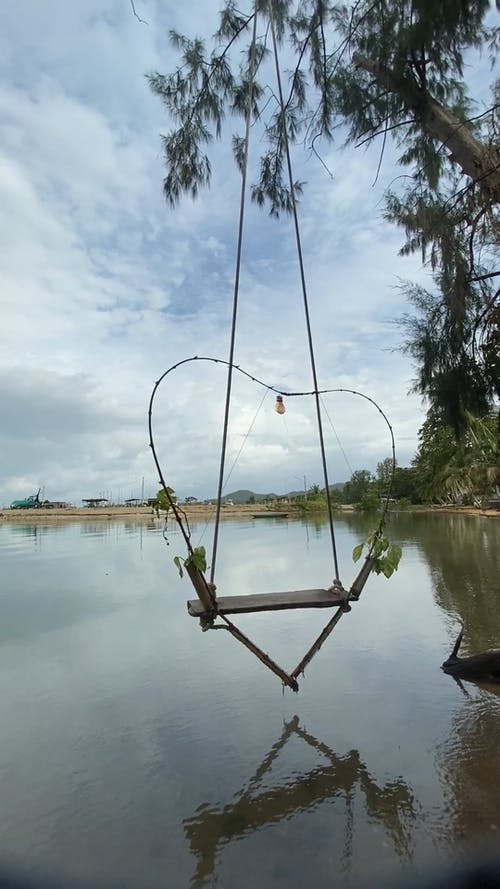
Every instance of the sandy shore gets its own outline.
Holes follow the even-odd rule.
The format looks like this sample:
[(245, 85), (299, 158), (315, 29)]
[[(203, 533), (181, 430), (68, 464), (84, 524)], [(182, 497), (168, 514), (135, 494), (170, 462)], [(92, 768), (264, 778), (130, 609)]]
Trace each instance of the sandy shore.
[[(117, 507), (90, 508), (70, 507), (62, 509), (0, 509), (0, 522), (10, 522), (33, 523), (46, 522), (98, 520), (125, 519), (137, 521), (149, 521), (156, 518), (156, 514), (151, 507)], [(292, 505), (282, 505), (268, 509), (262, 504), (244, 504), (232, 506), (224, 506), (221, 511), (222, 520), (249, 518), (255, 514), (270, 513), (288, 514), (290, 518), (300, 517), (298, 509)], [(405, 513), (433, 513), (456, 515), (467, 515), (500, 518), (500, 511), (469, 507), (446, 506), (442, 507), (419, 507), (404, 509)], [(182, 507), (189, 519), (210, 520), (215, 517), (215, 506), (200, 504), (191, 504)], [(355, 508), (350, 505), (340, 506), (340, 512), (352, 512)]]
[[(157, 517), (156, 513), (150, 506), (144, 507), (131, 507), (117, 506), (97, 508), (70, 507), (65, 508), (11, 509), (0, 510), (0, 521), (15, 522), (65, 521), (70, 520), (89, 520), (130, 519), (147, 521)], [(242, 505), (222, 507), (221, 518), (226, 519), (248, 517), (258, 513), (273, 512), (286, 513), (290, 516), (298, 516), (298, 511), (294, 506), (280, 507), (269, 510), (257, 504), (246, 504)], [(209, 519), (215, 516), (215, 506), (190, 504), (179, 508), (191, 519)], [(164, 519), (164, 513), (160, 513), (160, 518)]]

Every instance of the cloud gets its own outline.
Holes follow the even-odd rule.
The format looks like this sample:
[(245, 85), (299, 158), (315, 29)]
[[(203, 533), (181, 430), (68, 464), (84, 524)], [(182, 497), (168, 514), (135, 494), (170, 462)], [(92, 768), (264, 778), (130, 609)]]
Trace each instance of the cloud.
[[(15, 368), (0, 375), (0, 403), (2, 407), (2, 426), (0, 433), (3, 499), (15, 496), (20, 485), (35, 490), (40, 487), (55, 491), (54, 500), (71, 496), (77, 478), (80, 497), (84, 497), (87, 486), (99, 485), (101, 491), (106, 478), (106, 489), (138, 483), (140, 467), (135, 464), (139, 453), (146, 454), (147, 444), (143, 425), (137, 416), (115, 401), (93, 379), (82, 374), (64, 375), (38, 369)], [(119, 469), (124, 464), (130, 474), (124, 477)]]
[[(167, 367), (194, 355), (228, 356), (240, 183), (227, 143), (214, 147), (214, 186), (194, 203), (186, 199), (172, 212), (162, 196), (162, 166), (159, 133), (169, 129), (159, 102), (149, 92), (144, 73), (176, 65), (165, 36), (169, 27), (212, 34), (217, 4), (137, 4), (148, 25), (137, 23), (127, 3), (109, 0), (76, 0), (71, 4), (23, 0), (4, 11), (0, 48), (1, 66), (0, 225), (2, 325), (0, 331), (0, 503), (45, 487), (46, 497), (76, 501), (106, 491), (125, 496), (145, 477), (148, 494), (157, 489), (157, 479), (148, 446), (147, 407), (153, 383)], [(417, 259), (397, 259), (401, 236), (380, 219), (380, 202), (384, 181), (371, 188), (376, 162), (370, 154), (329, 150), (325, 158), (334, 175), (332, 180), (316, 160), (294, 152), (298, 177), (308, 181), (299, 210), (319, 385), (361, 389), (380, 401), (401, 437), (400, 463), (410, 459), (423, 415), (418, 399), (406, 397), (412, 371), (405, 359), (392, 350), (399, 337), (392, 321), (403, 311), (397, 278), (422, 276)], [(236, 362), (267, 384), (298, 390), (313, 388), (293, 227), (287, 218), (277, 222), (251, 204), (247, 208), (236, 343)], [(229, 486), (281, 490), (296, 486), (295, 476), (321, 481), (313, 400), (288, 400), (285, 419), (274, 414), (272, 395), (258, 408), (265, 390), (241, 377), (234, 380), (227, 471), (239, 454)], [(181, 494), (212, 495), (216, 489), (226, 380), (224, 367), (193, 362), (174, 372), (162, 386), (155, 411), (155, 429), (169, 481)], [(387, 429), (351, 396), (324, 399), (335, 428), (324, 418), (334, 481), (348, 477), (350, 468), (372, 467), (388, 453)], [(261, 145), (252, 144), (254, 169)], [(349, 459), (346, 465), (337, 437)], [(388, 154), (387, 181), (392, 173)]]

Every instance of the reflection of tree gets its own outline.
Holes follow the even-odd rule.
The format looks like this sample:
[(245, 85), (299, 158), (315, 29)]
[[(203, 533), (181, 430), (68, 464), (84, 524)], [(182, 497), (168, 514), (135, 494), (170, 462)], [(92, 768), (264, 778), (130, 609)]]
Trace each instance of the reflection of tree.
[[(500, 640), (500, 605), (499, 586), (500, 568), (499, 523), (494, 519), (457, 515), (435, 516), (404, 517), (412, 520), (408, 527), (412, 537), (422, 549), (430, 569), (437, 603), (449, 614), (460, 618), (465, 626), (464, 649), (468, 648), (470, 653), (475, 653), (490, 647), (498, 647)], [(398, 522), (398, 532), (404, 529), (404, 521)]]
[(500, 717), (500, 696), (496, 699), (490, 693), (496, 687), (491, 687), (489, 691), (475, 696), (457, 712), (452, 730), (437, 752), (437, 762), (443, 777), (443, 785), (448, 788), (448, 810), (446, 820), (446, 834), (455, 842), (482, 841), (491, 837), (494, 832), (500, 831), (500, 809), (498, 791), (500, 787), (500, 759), (498, 755), (498, 748)]
[(38, 525), (34, 524), (30, 525), (12, 524), (10, 527), (10, 533), (14, 536), (16, 535), (24, 537), (37, 537), (41, 535), (43, 529)]
[(307, 517), (301, 519), (301, 524), (305, 527), (307, 535), (312, 531), (316, 539), (321, 539), (323, 535), (325, 527), (328, 525), (329, 521), (328, 514), (322, 514), (311, 515), (307, 515)]
[[(243, 791), (229, 804), (221, 809), (201, 806), (194, 817), (184, 820), (184, 828), (191, 850), (198, 860), (194, 883), (198, 885), (213, 874), (219, 848), (268, 825), (280, 822), (298, 813), (312, 810), (329, 798), (343, 797), (346, 805), (344, 853), (344, 862), (350, 864), (352, 857), (352, 841), (354, 829), (354, 798), (363, 793), (367, 818), (383, 825), (392, 840), (399, 855), (407, 859), (412, 857), (410, 823), (415, 817), (413, 795), (402, 778), (379, 786), (371, 776), (356, 750), (340, 756), (301, 727), (296, 716), (284, 725), (282, 735), (265, 757)], [(284, 784), (258, 791), (259, 786), (276, 759), (292, 736), (298, 737), (328, 760), (328, 765), (321, 764), (308, 772)]]
[(42, 540), (50, 530), (50, 526), (42, 525), (38, 523), (28, 524), (22, 524), (12, 523), (7, 526), (9, 534), (13, 537), (17, 536), (30, 539), (30, 541), (34, 546), (36, 550), (42, 547)]

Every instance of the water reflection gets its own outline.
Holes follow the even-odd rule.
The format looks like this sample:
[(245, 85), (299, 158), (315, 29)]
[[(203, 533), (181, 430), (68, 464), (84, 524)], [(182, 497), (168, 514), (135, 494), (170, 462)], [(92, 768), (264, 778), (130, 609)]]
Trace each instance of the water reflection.
[(415, 538), (415, 518), (418, 522), (418, 543), (424, 553), (431, 572), (436, 602), (451, 617), (460, 619), (465, 626), (463, 653), (476, 653), (491, 647), (500, 647), (500, 611), (498, 603), (500, 568), (499, 523), (494, 519), (453, 515), (409, 517), (408, 530)]
[[(179, 578), (171, 557), (183, 549), (175, 528), (169, 529), (170, 551), (162, 542), (163, 521), (116, 522), (110, 534), (106, 521), (84, 535), (81, 522), (35, 526), (44, 541), (40, 550), (31, 533), (0, 525), (0, 725), (0, 770), (4, 816), (0, 822), (0, 854), (74, 874), (85, 885), (119, 885), (126, 889), (195, 885), (317, 887), (383, 884), (383, 876), (407, 865), (416, 870), (452, 846), (458, 856), (464, 840), (487, 837), (500, 822), (498, 750), (500, 699), (468, 683), (464, 694), (438, 669), (456, 635), (455, 616), (466, 617), (466, 637), (472, 651), (500, 643), (500, 616), (488, 600), (498, 598), (498, 522), (449, 516), (400, 515), (391, 520), (390, 538), (404, 545), (403, 563), (394, 581), (373, 577), (368, 593), (330, 647), (325, 645), (300, 698), (282, 697), (273, 677), (266, 679), (260, 666), (212, 634), (203, 635), (185, 613), (186, 581)], [(253, 523), (243, 520), (221, 527), (220, 580), (222, 589), (243, 591), (311, 585), (331, 572), (327, 529), (296, 522)], [(264, 615), (246, 618), (265, 649), (287, 654), (309, 642), (322, 614), (303, 612), (271, 622)], [(352, 548), (374, 526), (372, 517), (343, 515), (335, 520), (341, 562), (349, 571)], [(292, 706), (301, 714), (282, 725), (277, 706), (290, 717)]]
[(19, 535), (24, 536), (31, 536), (36, 535), (37, 531), (37, 525), (20, 524), (16, 524), (11, 527), (11, 532), (13, 536)]
[(103, 520), (93, 521), (88, 520), (80, 524), (80, 533), (83, 537), (87, 535), (94, 536), (99, 536), (103, 537), (109, 535), (114, 526), (114, 523), (108, 520), (104, 519)]
[[(372, 776), (355, 748), (343, 755), (337, 754), (326, 744), (320, 741), (300, 725), (298, 716), (285, 723), (280, 737), (262, 761), (242, 791), (227, 805), (222, 808), (201, 805), (194, 816), (184, 820), (183, 826), (192, 854), (198, 859), (192, 885), (199, 886), (214, 875), (218, 854), (223, 847), (271, 825), (286, 820), (299, 813), (310, 813), (326, 801), (338, 798), (344, 801), (344, 833), (341, 860), (342, 869), (349, 874), (353, 861), (353, 839), (356, 820), (364, 822), (368, 819), (384, 828), (399, 858), (406, 861), (412, 858), (412, 830), (417, 808), (411, 789), (401, 777), (381, 785)], [(320, 764), (280, 785), (265, 783), (267, 774), (292, 737), (299, 739), (327, 760), (327, 764)]]
[(500, 715), (500, 697), (495, 702), (490, 691), (499, 691), (498, 686), (483, 690), (474, 689), (468, 696), (468, 704), (459, 708), (454, 715), (452, 728), (447, 737), (437, 748), (437, 763), (446, 792), (446, 814), (444, 819), (449, 834), (456, 842), (467, 841), (484, 841), (500, 831), (500, 802), (497, 794), (485, 794), (484, 787), (500, 788), (500, 761), (498, 754)]
[(12, 526), (11, 531), (12, 536), (14, 537), (18, 536), (22, 537), (41, 538), (44, 529), (42, 526), (35, 524), (31, 525), (17, 524)]
[[(465, 627), (464, 640), (460, 654), (473, 654), (489, 648), (500, 648), (500, 610), (498, 603), (500, 588), (500, 524), (499, 519), (470, 515), (399, 512), (388, 514), (388, 536), (403, 548), (402, 566), (404, 570), (406, 555), (413, 548), (421, 553), (429, 572), (435, 601), (453, 622), (450, 626), (450, 650), (459, 630), (458, 621), (462, 621)], [(343, 514), (341, 518), (362, 540), (373, 527), (373, 517), (355, 513), (351, 515)], [(394, 586), (398, 585), (401, 573), (394, 578)]]

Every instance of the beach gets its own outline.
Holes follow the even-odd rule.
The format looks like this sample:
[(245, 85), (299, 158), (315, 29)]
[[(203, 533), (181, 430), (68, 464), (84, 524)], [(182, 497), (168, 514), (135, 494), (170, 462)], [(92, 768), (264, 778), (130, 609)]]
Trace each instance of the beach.
[[(92, 519), (99, 520), (120, 519), (149, 520), (157, 517), (156, 511), (150, 506), (140, 506), (128, 507), (124, 506), (82, 507), (69, 506), (64, 508), (51, 508), (15, 509), (5, 508), (0, 511), (0, 521), (17, 522), (59, 521)], [(232, 506), (223, 506), (221, 510), (221, 519), (249, 517), (259, 513), (268, 513), (279, 512), (282, 516), (285, 512), (292, 516), (299, 516), (298, 508), (292, 505), (284, 507), (280, 506), (270, 509), (258, 504), (241, 504)], [(215, 518), (216, 510), (215, 505), (198, 504), (179, 504), (179, 510), (190, 518), (208, 519)], [(158, 518), (164, 518), (165, 513), (161, 510)], [(168, 515), (173, 516), (172, 510)]]
[[(161, 511), (159, 517), (151, 506), (140, 506), (128, 507), (119, 505), (94, 508), (70, 506), (63, 508), (12, 509), (6, 508), (0, 510), (0, 522), (27, 523), (72, 521), (124, 519), (134, 519), (134, 521), (148, 521), (154, 518), (164, 519), (165, 513)], [(222, 520), (250, 518), (256, 515), (269, 514), (270, 517), (275, 513), (287, 518), (312, 517), (318, 513), (302, 513), (295, 504), (277, 504), (271, 507), (256, 503), (257, 504), (238, 504), (230, 506), (223, 505), (220, 514)], [(397, 506), (391, 507), (390, 512), (417, 512), (440, 513), (500, 518), (500, 510), (489, 509), (482, 507), (448, 505), (444, 506), (413, 506), (398, 510)], [(209, 521), (215, 518), (217, 508), (212, 504), (190, 504), (179, 504), (179, 509), (189, 518)], [(341, 512), (351, 512), (356, 509), (352, 504), (345, 504), (335, 508)], [(173, 517), (172, 510), (169, 517)]]

